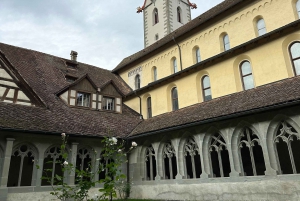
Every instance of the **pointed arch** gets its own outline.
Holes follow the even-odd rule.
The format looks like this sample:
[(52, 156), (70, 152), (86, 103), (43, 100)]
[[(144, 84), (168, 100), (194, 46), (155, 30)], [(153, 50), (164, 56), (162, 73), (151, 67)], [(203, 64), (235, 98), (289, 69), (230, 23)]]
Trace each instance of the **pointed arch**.
[(23, 143), (19, 143), (14, 146), (12, 153), (10, 164), (8, 179), (7, 185), (8, 187), (25, 186), (31, 186), (34, 184), (32, 183), (35, 169), (34, 168), (34, 160), (38, 158), (38, 152), (36, 147), (30, 143), (24, 142)]

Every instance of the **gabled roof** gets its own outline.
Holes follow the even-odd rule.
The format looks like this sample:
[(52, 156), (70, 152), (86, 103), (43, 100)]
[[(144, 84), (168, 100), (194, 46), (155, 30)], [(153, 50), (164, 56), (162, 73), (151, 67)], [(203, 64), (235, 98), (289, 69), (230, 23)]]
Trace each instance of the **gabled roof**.
[(146, 120), (140, 124), (131, 132), (130, 137), (132, 138), (140, 136), (173, 130), (190, 126), (198, 125), (244, 115), (262, 111), (265, 111), (277, 108), (294, 104), (300, 104), (300, 76), (297, 76), (258, 87), (253, 89), (235, 93), (225, 96), (213, 99), (209, 101), (200, 103), (183, 108), (176, 111), (165, 113)]
[(128, 94), (131, 90), (123, 80), (109, 71), (82, 63), (78, 62), (76, 69), (71, 69), (65, 65), (64, 59), (39, 52), (0, 43), (0, 50), (7, 59), (10, 65), (15, 69), (28, 85), (44, 103), (46, 107), (39, 107), (23, 106), (14, 104), (0, 103), (0, 128), (40, 133), (58, 133), (65, 132), (71, 134), (90, 136), (103, 136), (108, 134), (108, 130), (112, 134), (119, 137), (125, 136), (133, 130), (140, 121), (139, 114), (129, 108), (124, 104), (122, 108), (122, 114), (119, 113), (105, 112), (68, 107), (61, 99), (57, 97), (56, 93), (70, 86), (70, 83), (65, 80), (65, 75), (70, 75), (70, 71), (75, 77), (82, 79), (86, 78), (90, 80), (96, 88), (100, 88), (109, 82), (113, 82), (118, 89), (124, 94)]
[(193, 29), (194, 29), (206, 23), (210, 20), (216, 17), (224, 12), (241, 3), (252, 3), (260, 0), (224, 0), (224, 1), (192, 20), (161, 39), (158, 41), (149, 46), (142, 50), (122, 60), (112, 71), (113, 72), (117, 72), (125, 67), (130, 64), (139, 59), (160, 48), (170, 42), (174, 43), (172, 38), (177, 38), (182, 36)]
[(75, 86), (83, 80), (86, 79), (88, 80), (95, 90), (97, 90), (97, 86), (96, 85), (93, 81), (88, 74), (86, 74), (84, 75), (72, 83), (66, 86), (62, 89), (55, 93), (55, 94), (59, 96), (59, 95), (63, 93), (70, 88), (70, 87)]

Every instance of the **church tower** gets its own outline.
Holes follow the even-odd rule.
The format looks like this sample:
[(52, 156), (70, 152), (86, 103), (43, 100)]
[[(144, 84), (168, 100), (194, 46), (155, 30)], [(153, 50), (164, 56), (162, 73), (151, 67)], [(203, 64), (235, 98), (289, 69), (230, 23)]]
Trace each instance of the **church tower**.
[(177, 29), (191, 20), (191, 9), (197, 8), (196, 4), (192, 3), (188, 0), (144, 0), (144, 5), (137, 8), (137, 13), (143, 12), (144, 16), (144, 46), (146, 47), (154, 43), (168, 34)]

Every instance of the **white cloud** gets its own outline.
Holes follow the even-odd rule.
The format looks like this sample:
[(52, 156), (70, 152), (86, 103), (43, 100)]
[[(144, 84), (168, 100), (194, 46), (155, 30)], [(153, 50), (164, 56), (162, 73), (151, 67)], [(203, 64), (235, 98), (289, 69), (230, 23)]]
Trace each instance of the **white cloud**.
[[(0, 42), (18, 46), (39, 51), (61, 57), (68, 58), (71, 50), (77, 51), (79, 61), (107, 69), (112, 69), (124, 58), (142, 49), (143, 47), (143, 14), (136, 14), (136, 7), (141, 6), (143, 1), (124, 0), (120, 1), (107, 1), (91, 0), (87, 1), (71, 0), (53, 0), (49, 1), (33, 0), (29, 1), (9, 0), (2, 0), (1, 4), (0, 21)], [(222, 1), (220, 0), (210, 0), (209, 3), (198, 4), (198, 10), (192, 10), (192, 17), (197, 16), (211, 7)]]

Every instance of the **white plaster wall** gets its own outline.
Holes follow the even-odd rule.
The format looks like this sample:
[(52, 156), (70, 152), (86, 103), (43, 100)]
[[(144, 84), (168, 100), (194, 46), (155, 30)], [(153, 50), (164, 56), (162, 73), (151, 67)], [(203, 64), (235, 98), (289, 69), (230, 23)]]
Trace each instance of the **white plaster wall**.
[(190, 200), (213, 201), (300, 201), (300, 181), (282, 181), (275, 179), (271, 180), (265, 181), (244, 182), (217, 183), (192, 184), (187, 185), (185, 184), (171, 184), (149, 185), (137, 185), (132, 187), (131, 198), (163, 200)]

